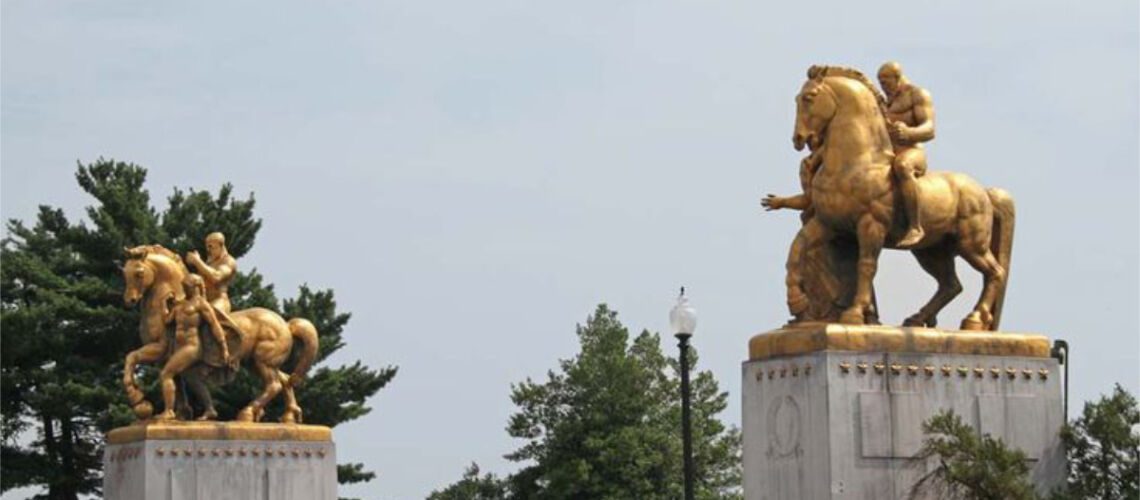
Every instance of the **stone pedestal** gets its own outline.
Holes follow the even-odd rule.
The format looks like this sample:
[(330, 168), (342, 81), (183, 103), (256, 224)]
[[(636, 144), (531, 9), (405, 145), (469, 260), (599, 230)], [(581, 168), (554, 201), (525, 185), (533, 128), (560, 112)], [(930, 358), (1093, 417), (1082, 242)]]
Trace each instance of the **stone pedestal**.
[(104, 497), (110, 500), (220, 500), (226, 499), (337, 500), (336, 456), (330, 428), (320, 426), (273, 424), (172, 422), (162, 423), (138, 424), (113, 430), (108, 434), (104, 460)]
[(922, 422), (941, 410), (952, 409), (973, 427), (1023, 450), (1029, 458), (1032, 479), (1042, 493), (1065, 480), (1065, 460), (1058, 433), (1064, 423), (1061, 374), (1056, 360), (1049, 357), (1049, 339), (1038, 335), (944, 331), (932, 329), (813, 324), (781, 329), (751, 338), (750, 360), (743, 365), (743, 483), (745, 500), (806, 499), (905, 499), (930, 464), (912, 459), (923, 444)]

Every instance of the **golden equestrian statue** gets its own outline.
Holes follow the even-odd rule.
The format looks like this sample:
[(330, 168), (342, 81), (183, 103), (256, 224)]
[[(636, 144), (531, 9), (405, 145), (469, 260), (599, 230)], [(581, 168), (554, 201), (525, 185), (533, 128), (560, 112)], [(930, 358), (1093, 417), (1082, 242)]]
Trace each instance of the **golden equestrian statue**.
[(975, 308), (960, 322), (963, 330), (997, 330), (1008, 277), (1015, 217), (1013, 198), (1004, 190), (984, 187), (966, 175), (952, 172), (926, 172), (926, 157), (919, 144), (934, 138), (933, 106), (928, 92), (908, 82), (897, 63), (886, 63), (878, 72), (886, 97), (858, 70), (835, 66), (812, 66), (796, 100), (797, 109), (793, 140), (796, 150), (808, 147), (811, 154), (801, 162), (801, 181), (805, 193), (788, 197), (770, 195), (761, 202), (769, 210), (788, 208), (803, 210), (804, 223), (792, 243), (787, 262), (786, 286), (793, 323), (808, 321), (836, 321), (850, 325), (878, 322), (872, 286), (882, 248), (909, 249), (924, 270), (937, 279), (938, 287), (933, 297), (916, 313), (904, 320), (907, 326), (936, 326), (936, 315), (963, 289), (955, 273), (955, 257), (960, 256), (984, 276), (984, 287)]
[[(123, 298), (128, 308), (141, 304), (140, 335), (144, 346), (126, 355), (123, 381), (130, 402), (138, 418), (147, 420), (154, 411), (135, 381), (135, 370), (138, 363), (164, 364), (161, 374), (164, 409), (158, 420), (176, 419), (172, 406), (175, 399), (174, 377), (181, 375), (188, 388), (205, 408), (199, 420), (211, 420), (217, 416), (205, 379), (230, 379), (243, 361), (254, 369), (263, 382), (263, 392), (237, 414), (238, 421), (256, 422), (261, 420), (266, 405), (281, 392), (285, 398), (284, 424), (302, 422), (302, 409), (298, 406), (293, 389), (299, 384), (316, 358), (318, 350), (318, 334), (312, 323), (304, 318), (285, 320), (275, 312), (262, 308), (252, 308), (231, 312), (226, 287), (236, 272), (236, 262), (226, 251), (221, 233), (214, 233), (206, 238), (210, 261), (204, 263), (194, 251), (186, 259), (202, 273), (192, 275), (179, 255), (159, 245), (145, 245), (126, 249), (127, 259), (123, 267), (125, 287)], [(302, 343), (293, 373), (288, 375), (280, 370), (291, 352), (295, 340)]]

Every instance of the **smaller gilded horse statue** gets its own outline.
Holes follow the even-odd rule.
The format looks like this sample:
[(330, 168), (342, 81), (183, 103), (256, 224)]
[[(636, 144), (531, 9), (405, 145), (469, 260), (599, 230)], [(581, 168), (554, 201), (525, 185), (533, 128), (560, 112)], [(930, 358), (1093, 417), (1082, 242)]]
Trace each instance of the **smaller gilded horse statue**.
[[(170, 363), (173, 354), (176, 365), (163, 373), (164, 387), (168, 378), (183, 372), (191, 390), (206, 408), (205, 418), (214, 414), (212, 400), (204, 382), (210, 370), (217, 369), (204, 362), (202, 349), (183, 350), (182, 356), (172, 342), (177, 342), (174, 330), (177, 324), (175, 308), (187, 302), (184, 282), (195, 283), (181, 258), (175, 253), (158, 245), (147, 245), (126, 249), (127, 259), (123, 267), (125, 287), (123, 298), (126, 307), (142, 306), (139, 332), (143, 346), (127, 355), (124, 364), (124, 385), (130, 402), (138, 418), (148, 418), (153, 410), (135, 381), (135, 371), (138, 364)], [(286, 322), (279, 314), (264, 308), (249, 308), (228, 314), (228, 350), (236, 364), (245, 361), (252, 366), (263, 382), (263, 392), (238, 413), (237, 421), (260, 421), (266, 405), (281, 392), (287, 403), (281, 422), (296, 423), (302, 422), (302, 411), (296, 400), (293, 388), (299, 385), (318, 353), (318, 334), (312, 323), (304, 318), (295, 318)], [(303, 343), (293, 374), (286, 374), (279, 370), (291, 353), (294, 339)], [(208, 329), (193, 341), (214, 346), (218, 343)], [(160, 417), (171, 418), (170, 399), (166, 398), (167, 407)], [(200, 326), (209, 328), (207, 323), (199, 320)]]

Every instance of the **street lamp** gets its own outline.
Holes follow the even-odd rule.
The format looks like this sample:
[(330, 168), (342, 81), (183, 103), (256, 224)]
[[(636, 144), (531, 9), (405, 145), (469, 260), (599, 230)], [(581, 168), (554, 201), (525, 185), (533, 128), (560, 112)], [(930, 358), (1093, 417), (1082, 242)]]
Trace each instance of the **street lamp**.
[(689, 348), (689, 340), (695, 329), (697, 321), (696, 310), (688, 301), (684, 293), (684, 287), (682, 287), (676, 304), (670, 312), (669, 316), (670, 324), (675, 336), (679, 340), (682, 402), (682, 414), (684, 481), (685, 500), (694, 500), (694, 471), (692, 447), (692, 434), (690, 410), (690, 394), (688, 352)]

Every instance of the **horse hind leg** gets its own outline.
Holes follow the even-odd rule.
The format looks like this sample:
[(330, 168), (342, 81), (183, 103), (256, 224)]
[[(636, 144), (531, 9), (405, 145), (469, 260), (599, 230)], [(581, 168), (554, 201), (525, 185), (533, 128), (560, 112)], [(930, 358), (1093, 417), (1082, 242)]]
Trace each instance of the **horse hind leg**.
[(984, 280), (984, 285), (977, 304), (971, 313), (962, 321), (961, 330), (991, 330), (993, 326), (993, 316), (992, 312), (997, 295), (1005, 281), (1005, 271), (988, 247), (983, 247), (981, 251), (967, 252), (961, 252), (962, 256), (970, 265), (983, 274)]
[(285, 409), (281, 418), (282, 423), (290, 424), (303, 422), (302, 411), (296, 400), (293, 387), (289, 383), (289, 375), (278, 370), (277, 375), (278, 379), (283, 386), (283, 391), (285, 399)]
[(936, 326), (938, 313), (961, 292), (963, 288), (956, 274), (955, 265), (955, 252), (952, 246), (944, 244), (938, 246), (912, 251), (921, 267), (937, 281), (938, 287), (931, 299), (914, 314), (907, 318), (904, 322), (904, 326), (923, 326), (932, 328)]
[(282, 390), (284, 386), (277, 376), (278, 371), (274, 368), (266, 365), (260, 361), (255, 360), (254, 365), (255, 369), (263, 381), (264, 387), (262, 394), (239, 412), (237, 420), (241, 421), (252, 422), (259, 421), (263, 414), (265, 406)]

